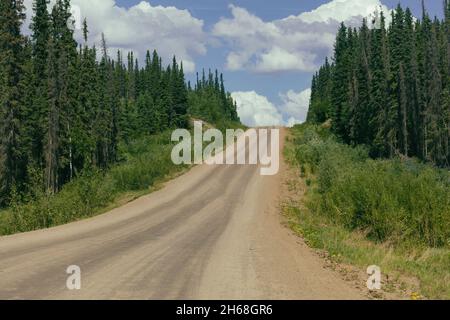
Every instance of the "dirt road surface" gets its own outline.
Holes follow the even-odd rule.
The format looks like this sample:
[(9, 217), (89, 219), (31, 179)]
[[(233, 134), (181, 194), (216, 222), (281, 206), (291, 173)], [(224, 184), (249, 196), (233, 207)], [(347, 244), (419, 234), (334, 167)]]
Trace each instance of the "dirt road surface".
[[(199, 165), (186, 174), (168, 183), (160, 190), (101, 216), (50, 229), (0, 238), (0, 299), (363, 299), (363, 295), (330, 270), (324, 268), (322, 261), (306, 247), (298, 244), (298, 240), (282, 223), (279, 206), (282, 171), (277, 176), (261, 176), (259, 166), (215, 166)], [(66, 270), (71, 264), (81, 267), (81, 290), (67, 290), (66, 283), (68, 276)]]

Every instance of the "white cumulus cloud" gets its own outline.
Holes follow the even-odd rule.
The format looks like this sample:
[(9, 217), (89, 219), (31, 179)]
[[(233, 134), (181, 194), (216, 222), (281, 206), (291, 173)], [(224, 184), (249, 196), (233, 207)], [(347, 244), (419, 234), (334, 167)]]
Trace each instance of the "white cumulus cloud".
[(290, 89), (287, 93), (280, 94), (281, 99), (283, 103), (280, 108), (280, 110), (287, 119), (287, 126), (291, 127), (296, 124), (304, 123), (306, 121), (309, 108), (310, 101), (311, 95), (311, 89), (309, 88), (300, 92), (296, 92)]
[(371, 15), (381, 6), (384, 12), (388, 12), (390, 10), (378, 0), (335, 0), (322, 5), (316, 9), (310, 12), (306, 12), (299, 15), (298, 18), (305, 22), (311, 23), (318, 22), (341, 21), (346, 21), (355, 17), (366, 17)]
[[(102, 31), (104, 33), (109, 47), (110, 55), (115, 55), (115, 50), (120, 49), (127, 51), (134, 50), (140, 59), (145, 57), (146, 51), (156, 49), (168, 64), (174, 55), (183, 61), (185, 70), (192, 73), (195, 68), (194, 57), (206, 54), (206, 40), (207, 36), (203, 29), (204, 22), (192, 16), (189, 11), (170, 6), (153, 6), (149, 1), (143, 1), (136, 5), (129, 8), (125, 8), (118, 6), (115, 0), (72, 0), (72, 5), (80, 8), (81, 18), (87, 18), (89, 30), (89, 42), (99, 45)], [(28, 28), (32, 9), (32, 0), (25, 0), (27, 11), (27, 21), (24, 28)], [(81, 41), (82, 37), (81, 30), (76, 30), (76, 39)]]
[(283, 119), (281, 114), (273, 104), (264, 96), (260, 95), (254, 91), (247, 92), (235, 92), (231, 94), (237, 105), (237, 110), (243, 124), (253, 127), (262, 126), (278, 126), (283, 124)]
[(251, 127), (266, 126), (286, 126), (291, 127), (296, 124), (305, 123), (307, 116), (311, 93), (311, 89), (308, 89), (298, 92), (291, 90), (285, 93), (280, 93), (281, 103), (278, 105), (268, 100), (268, 98), (253, 91), (243, 92), (236, 92), (232, 93), (232, 97), (236, 101), (238, 108), (237, 110), (242, 122), (246, 125)]
[(388, 12), (388, 8), (382, 4), (380, 0), (333, 0), (328, 3), (320, 6), (315, 10), (273, 21), (265, 21), (245, 9), (234, 5), (230, 5), (232, 18), (223, 18), (213, 26), (212, 35), (224, 41), (229, 47), (227, 59), (227, 69), (232, 70), (247, 70), (264, 73), (290, 71), (302, 71), (309, 72), (313, 71), (322, 63), (324, 58), (332, 53), (336, 32), (340, 22), (345, 21), (351, 25), (360, 24), (363, 17), (368, 17), (377, 10)]

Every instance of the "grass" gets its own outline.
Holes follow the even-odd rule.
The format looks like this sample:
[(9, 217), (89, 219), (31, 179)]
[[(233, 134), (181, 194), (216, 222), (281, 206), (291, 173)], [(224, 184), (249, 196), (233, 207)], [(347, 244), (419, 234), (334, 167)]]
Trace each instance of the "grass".
[(439, 169), (410, 160), (406, 161), (394, 160), (370, 160), (367, 151), (362, 147), (354, 148), (341, 144), (323, 127), (304, 125), (291, 129), (292, 136), (286, 147), (285, 154), (290, 163), (299, 173), (297, 184), (306, 190), (300, 202), (296, 202), (286, 205), (285, 212), (290, 219), (291, 227), (305, 238), (310, 246), (328, 251), (336, 261), (356, 265), (364, 270), (370, 265), (377, 265), (392, 278), (401, 281), (404, 276), (418, 279), (421, 294), (427, 298), (450, 299), (450, 175), (448, 171)]
[(187, 166), (177, 166), (173, 164), (170, 158), (173, 145), (170, 141), (170, 131), (158, 135), (137, 139), (130, 144), (121, 146), (122, 162), (104, 171), (94, 170), (86, 171), (71, 182), (63, 187), (61, 191), (55, 195), (38, 194), (33, 200), (24, 202), (20, 199), (12, 203), (11, 207), (0, 213), (0, 235), (6, 235), (51, 227), (75, 221), (103, 213), (117, 206), (125, 203), (154, 190), (160, 182), (167, 180), (177, 174), (186, 170)]

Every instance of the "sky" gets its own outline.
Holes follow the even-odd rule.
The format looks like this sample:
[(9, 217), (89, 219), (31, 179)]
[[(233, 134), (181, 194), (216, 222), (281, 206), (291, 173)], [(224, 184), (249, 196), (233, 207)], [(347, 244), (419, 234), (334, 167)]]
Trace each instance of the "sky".
[[(112, 57), (118, 49), (133, 50), (140, 59), (145, 56), (146, 50), (156, 49), (168, 64), (174, 55), (183, 62), (188, 80), (195, 81), (196, 73), (212, 68), (224, 73), (227, 88), (238, 104), (238, 112), (243, 123), (250, 126), (291, 125), (305, 121), (309, 103), (311, 79), (326, 57), (332, 54), (336, 30), (341, 21), (357, 26), (364, 17), (369, 17), (378, 9), (387, 12), (398, 4), (410, 7), (416, 17), (421, 17), (421, 0), (222, 0), (72, 0), (74, 18), (79, 21), (86, 18), (90, 29), (89, 42), (99, 44), (103, 31)], [(429, 14), (442, 16), (442, 0), (424, 0)], [(26, 33), (29, 23), (32, 0), (25, 0), (27, 11), (27, 21), (24, 26)], [(78, 40), (82, 39), (81, 30), (76, 30), (75, 34)]]

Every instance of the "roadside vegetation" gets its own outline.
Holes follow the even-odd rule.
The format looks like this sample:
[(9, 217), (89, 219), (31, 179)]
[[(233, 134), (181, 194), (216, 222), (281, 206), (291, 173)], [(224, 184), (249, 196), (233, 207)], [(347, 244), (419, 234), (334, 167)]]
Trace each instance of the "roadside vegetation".
[[(128, 143), (121, 143), (119, 147), (120, 161), (115, 165), (103, 170), (99, 169), (87, 169), (69, 183), (63, 186), (62, 190), (55, 194), (49, 194), (43, 191), (41, 187), (44, 177), (37, 172), (33, 173), (33, 178), (29, 187), (30, 193), (20, 193), (13, 190), (10, 205), (5, 209), (0, 211), (0, 236), (30, 231), (57, 226), (97, 215), (156, 190), (162, 183), (180, 174), (189, 169), (190, 165), (174, 165), (171, 159), (171, 153), (176, 142), (171, 142), (172, 131), (168, 130), (159, 134), (134, 139)], [(216, 127), (223, 132), (227, 129), (245, 129), (244, 125), (234, 121), (221, 120)], [(204, 130), (216, 126), (205, 122)]]
[(45, 0), (34, 0), (29, 36), (22, 33), (25, 20), (24, 1), (2, 1), (0, 3), (0, 204), (0, 235), (44, 228), (72, 221), (98, 213), (127, 193), (132, 197), (146, 191), (161, 179), (183, 169), (174, 166), (170, 158), (171, 148), (170, 131), (179, 128), (189, 128), (189, 118), (194, 117), (208, 121), (220, 129), (238, 126), (240, 121), (231, 94), (226, 91), (224, 77), (217, 71), (203, 72), (194, 83), (186, 81), (182, 62), (173, 57), (171, 63), (165, 63), (156, 50), (148, 52), (138, 61), (136, 53), (108, 50), (106, 37), (102, 37), (101, 44), (90, 46), (88, 22), (83, 20), (83, 40), (79, 44), (75, 39), (70, 0), (57, 0), (52, 6)]
[(298, 170), (299, 176), (305, 184), (306, 192), (300, 203), (292, 203), (286, 206), (286, 212), (291, 219), (291, 226), (306, 239), (311, 246), (326, 250), (338, 262), (354, 264), (364, 269), (371, 265), (378, 265), (386, 273), (399, 280), (405, 275), (419, 279), (421, 295), (430, 298), (450, 299), (450, 172), (445, 169), (439, 169), (412, 159), (373, 160), (369, 156), (369, 149), (361, 146), (353, 147), (341, 143), (331, 132), (328, 125), (306, 125), (293, 127), (291, 137), (285, 151), (288, 161)]
[(399, 6), (391, 13), (391, 24), (382, 13), (372, 21), (364, 20), (360, 28), (349, 27), (342, 23), (337, 33), (334, 53), (313, 77), (311, 101), (306, 125), (295, 127), (292, 131), (292, 140), (286, 151), (291, 164), (299, 170), (305, 194), (302, 201), (287, 206), (286, 211), (291, 218), (293, 228), (303, 235), (312, 246), (327, 250), (333, 259), (358, 266), (364, 269), (371, 265), (380, 265), (384, 274), (394, 276), (400, 283), (405, 275), (417, 279), (421, 294), (428, 298), (450, 299), (450, 152), (449, 143), (450, 80), (449, 75), (450, 1), (444, 0), (444, 18), (431, 18), (423, 5), (423, 16), (415, 20), (410, 9)]
[[(108, 170), (100, 170), (96, 169), (86, 170), (78, 177), (71, 182), (65, 185), (59, 193), (53, 195), (43, 192), (30, 193), (25, 195), (14, 192), (9, 208), (0, 213), (0, 235), (4, 235), (46, 228), (63, 224), (95, 215), (103, 212), (117, 204), (131, 200), (150, 191), (159, 182), (185, 169), (187, 166), (175, 166), (170, 159), (171, 152), (173, 145), (170, 141), (170, 131), (156, 135), (137, 139), (129, 144), (120, 144), (122, 162), (112, 167)], [(40, 186), (42, 177), (35, 175), (35, 183)], [(42, 190), (37, 187), (30, 190)]]

